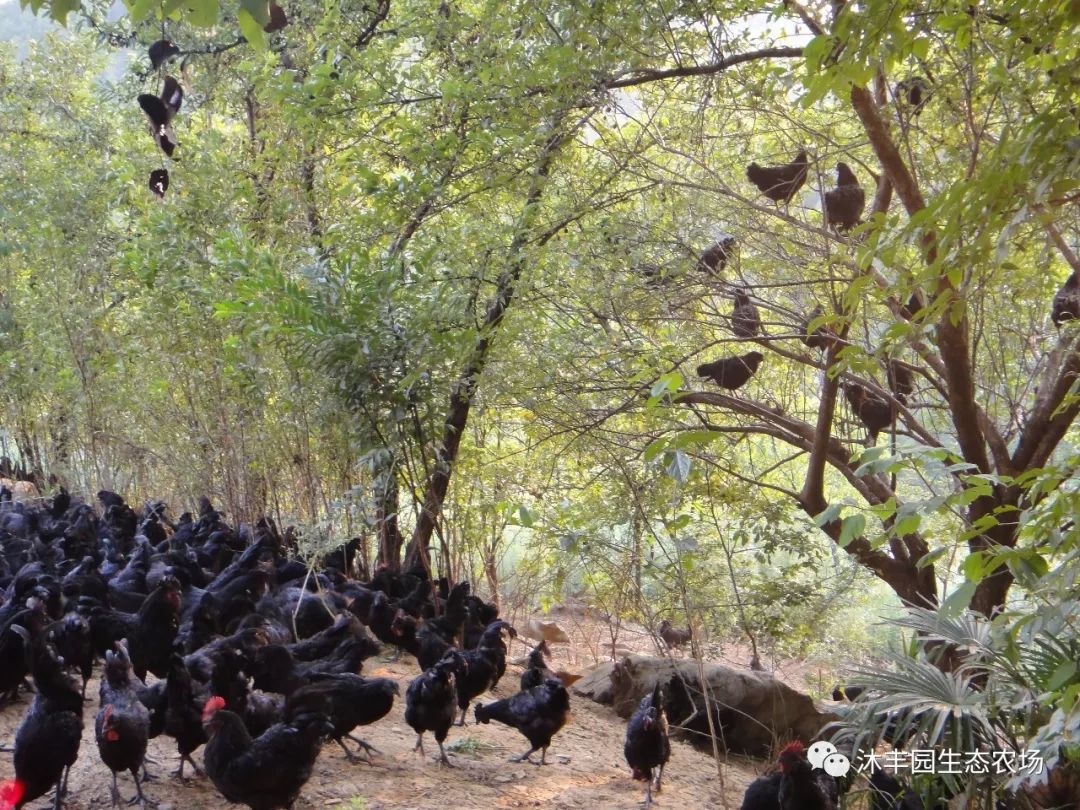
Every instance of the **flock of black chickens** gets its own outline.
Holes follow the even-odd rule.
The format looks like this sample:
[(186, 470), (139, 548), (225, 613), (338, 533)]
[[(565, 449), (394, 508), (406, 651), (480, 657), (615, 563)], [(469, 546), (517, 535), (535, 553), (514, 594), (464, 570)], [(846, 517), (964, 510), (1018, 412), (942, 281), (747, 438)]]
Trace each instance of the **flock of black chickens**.
[[(55, 788), (54, 807), (59, 810), (81, 744), (87, 685), (98, 662), (102, 662), (94, 730), (100, 760), (113, 774), (112, 799), (119, 805), (118, 774), (130, 773), (137, 793), (130, 803), (148, 804), (144, 791), (148, 740), (163, 734), (175, 740), (181, 764), (173, 775), (183, 779), (185, 765), (206, 776), (227, 800), (261, 810), (291, 807), (310, 776), (324, 742), (336, 741), (351, 762), (369, 761), (375, 749), (354, 732), (386, 717), (401, 694), (397, 680), (361, 676), (363, 662), (387, 646), (416, 657), (422, 671), (405, 690), (405, 721), (417, 734), (416, 748), (424, 756), (423, 736), (430, 731), (439, 747), (439, 763), (451, 766), (444, 744), (454, 722), (463, 725), (470, 705), (500, 681), (506, 670), (507, 640), (517, 634), (493, 606), (471, 593), (469, 583), (434, 579), (422, 565), (403, 573), (381, 568), (365, 581), (354, 577), (356, 542), (338, 548), (313, 567), (298, 560), (296, 535), (265, 518), (252, 525), (229, 526), (208, 499), (173, 523), (161, 501), (134, 510), (115, 492), (99, 491), (100, 511), (63, 491), (38, 506), (13, 501), (9, 490), (0, 486), (0, 701), (11, 703), (24, 687), (35, 694), (13, 740), (15, 779), (0, 785), (0, 810), (18, 810)], [(500, 722), (517, 730), (528, 740), (529, 749), (511, 761), (545, 764), (548, 746), (569, 718), (570, 699), (562, 677), (547, 667), (543, 642), (530, 652), (516, 695), (474, 707), (476, 723)], [(822, 774), (810, 770), (800, 743), (781, 754), (779, 771), (752, 784), (743, 810), (837, 808), (835, 788), (822, 794)], [(659, 789), (671, 748), (660, 685), (643, 699), (627, 725), (624, 750), (633, 778), (647, 782), (646, 804)], [(192, 757), (202, 747), (203, 770)], [(883, 802), (875, 810), (908, 806)]]
[[(296, 538), (267, 519), (233, 528), (205, 497), (196, 514), (184, 513), (174, 524), (162, 502), (149, 503), (136, 512), (115, 492), (98, 492), (102, 512), (63, 491), (39, 507), (13, 501), (9, 490), (0, 487), (0, 700), (11, 703), (23, 687), (35, 694), (14, 739), (14, 780), (0, 786), (0, 810), (16, 810), (56, 788), (54, 807), (60, 808), (70, 769), (80, 751), (87, 686), (97, 662), (103, 661), (94, 727), (100, 761), (113, 773), (112, 798), (119, 805), (118, 774), (130, 773), (144, 808), (147, 741), (162, 734), (175, 739), (181, 762), (174, 775), (183, 779), (185, 763), (201, 773), (192, 755), (202, 747), (205, 774), (226, 799), (259, 810), (291, 807), (310, 775), (324, 741), (334, 740), (354, 763), (376, 751), (353, 732), (386, 717), (401, 692), (396, 680), (360, 676), (364, 661), (388, 646), (416, 657), (422, 670), (405, 691), (405, 720), (415, 732), (422, 756), (424, 734), (433, 733), (444, 765), (451, 765), (443, 745), (455, 720), (463, 726), (470, 703), (497, 684), (506, 671), (507, 638), (517, 636), (495, 607), (471, 593), (469, 583), (433, 580), (423, 566), (401, 573), (382, 568), (366, 581), (351, 578), (356, 544), (340, 547), (311, 569), (297, 558)], [(546, 761), (547, 749), (570, 715), (567, 687), (545, 664), (546, 646), (533, 649), (517, 695), (474, 707), (477, 723), (497, 721), (519, 730), (530, 748), (514, 761)], [(668, 759), (667, 728), (657, 695), (629, 725), (625, 752), (636, 777), (647, 778)]]
[[(867, 428), (867, 444), (872, 446), (880, 433), (895, 424), (901, 408), (906, 407), (915, 387), (912, 368), (900, 361), (892, 358), (883, 361), (887, 388), (872, 388), (857, 381), (845, 381), (841, 387), (853, 415)], [(847, 233), (860, 224), (867, 196), (850, 167), (841, 161), (837, 166), (837, 186), (823, 194), (823, 212), (825, 224), (840, 233)], [(759, 191), (776, 204), (788, 205), (805, 183), (810, 165), (807, 150), (801, 150), (792, 162), (776, 166), (748, 165), (746, 175)], [(740, 389), (756, 374), (765, 357), (761, 352), (752, 351), (698, 365), (696, 374), (729, 391)], [(761, 335), (761, 317), (746, 290), (734, 290), (730, 329), (737, 338), (750, 341)], [(1074, 272), (1053, 298), (1051, 318), (1057, 328), (1067, 321), (1080, 319), (1080, 277)], [(819, 305), (802, 320), (798, 337), (810, 349), (824, 351), (842, 340), (833, 330), (820, 324), (811, 329), (822, 317), (823, 311)], [(736, 249), (736, 239), (728, 237), (706, 249), (698, 259), (698, 268), (709, 275), (719, 276)], [(902, 83), (898, 90), (917, 113), (926, 102), (927, 92), (925, 81), (920, 79)], [(915, 291), (902, 309), (902, 314), (910, 319), (925, 308), (921, 294)]]

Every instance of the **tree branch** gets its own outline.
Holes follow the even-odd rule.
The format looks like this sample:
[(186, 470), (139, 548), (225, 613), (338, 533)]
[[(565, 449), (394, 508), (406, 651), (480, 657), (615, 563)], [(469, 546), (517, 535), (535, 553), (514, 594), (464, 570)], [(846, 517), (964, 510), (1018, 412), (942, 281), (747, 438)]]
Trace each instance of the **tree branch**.
[(601, 88), (609, 90), (640, 85), (675, 78), (683, 78), (715, 75), (739, 64), (760, 60), (782, 58), (797, 58), (803, 56), (803, 49), (791, 47), (776, 47), (757, 50), (722, 58), (718, 61), (704, 65), (687, 66), (667, 69), (646, 69), (637, 71), (626, 77), (609, 79), (601, 84)]

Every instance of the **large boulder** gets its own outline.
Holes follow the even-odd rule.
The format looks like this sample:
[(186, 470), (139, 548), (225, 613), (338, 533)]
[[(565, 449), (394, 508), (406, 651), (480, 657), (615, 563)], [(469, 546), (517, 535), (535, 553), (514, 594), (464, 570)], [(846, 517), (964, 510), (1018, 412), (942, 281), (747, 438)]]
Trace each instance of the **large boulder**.
[(798, 738), (810, 743), (835, 716), (817, 711), (812, 699), (765, 673), (735, 670), (714, 663), (703, 663), (700, 676), (697, 662), (692, 659), (676, 659), (631, 655), (619, 661), (601, 664), (574, 685), (575, 694), (612, 706), (620, 717), (629, 717), (645, 695), (651, 693), (658, 681), (663, 688), (668, 719), (673, 730), (677, 728), (692, 742), (711, 748), (710, 725), (701, 681), (706, 682), (714, 728), (719, 746), (729, 752), (768, 757), (777, 739)]

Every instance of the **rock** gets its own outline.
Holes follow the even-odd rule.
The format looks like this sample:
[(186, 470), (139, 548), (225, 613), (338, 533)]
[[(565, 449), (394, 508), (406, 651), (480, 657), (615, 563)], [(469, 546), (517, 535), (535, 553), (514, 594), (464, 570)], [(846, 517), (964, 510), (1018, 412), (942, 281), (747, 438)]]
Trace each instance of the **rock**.
[[(719, 745), (729, 752), (760, 756), (769, 755), (775, 739), (792, 737), (812, 742), (826, 723), (836, 719), (835, 715), (819, 712), (810, 697), (795, 690), (765, 673), (741, 671), (706, 662), (702, 668), (712, 704), (712, 712)], [(573, 686), (574, 693), (613, 707), (620, 717), (629, 717), (645, 695), (651, 693), (658, 680), (664, 689), (666, 710), (672, 730), (680, 725), (689, 741), (710, 749), (709, 725), (696, 662), (691, 659), (673, 659), (633, 655), (619, 661), (602, 663)]]

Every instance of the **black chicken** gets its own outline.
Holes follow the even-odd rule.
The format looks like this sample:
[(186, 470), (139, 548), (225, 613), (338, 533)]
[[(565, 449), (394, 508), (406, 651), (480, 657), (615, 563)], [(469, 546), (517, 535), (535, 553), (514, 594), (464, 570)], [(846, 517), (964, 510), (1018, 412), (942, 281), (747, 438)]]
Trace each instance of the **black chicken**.
[(858, 699), (861, 694), (865, 691), (864, 687), (842, 685), (838, 684), (832, 690), (831, 696), (834, 701), (854, 701)]
[(865, 206), (865, 193), (851, 169), (846, 163), (840, 162), (837, 166), (837, 188), (827, 191), (824, 196), (824, 212), (829, 225), (839, 231), (848, 231), (858, 225)]
[(554, 735), (565, 725), (570, 716), (569, 695), (563, 683), (556, 679), (548, 679), (541, 685), (519, 693), (509, 698), (484, 705), (478, 703), (474, 710), (477, 722), (486, 724), (493, 719), (516, 729), (529, 740), (531, 748), (520, 756), (510, 759), (514, 762), (531, 761), (531, 754), (537, 750), (542, 750), (541, 762), (533, 764), (546, 765), (546, 752)]
[(780, 771), (756, 778), (748, 787), (739, 810), (779, 810), (779, 793), (782, 776)]
[(107, 653), (100, 693), (101, 708), (95, 719), (95, 736), (100, 757), (113, 774), (111, 793), (114, 805), (120, 806), (116, 775), (121, 771), (129, 771), (132, 775), (137, 791), (136, 799), (145, 809), (146, 803), (138, 773), (144, 762), (150, 731), (150, 713), (140, 701), (124, 642), (118, 642), (116, 651)]
[(290, 696), (285, 705), (286, 716), (292, 715), (292, 704), (311, 700), (315, 696), (321, 696), (326, 700), (327, 710), (333, 729), (332, 737), (344, 751), (350, 763), (360, 761), (343, 742), (346, 737), (356, 743), (367, 753), (377, 753), (376, 749), (365, 741), (351, 734), (357, 726), (373, 724), (387, 715), (392, 709), (395, 697), (400, 694), (399, 684), (394, 680), (383, 678), (368, 679), (358, 675), (314, 673), (311, 677), (312, 682), (299, 688)]
[(154, 69), (158, 68), (167, 61), (180, 53), (180, 49), (167, 39), (162, 39), (156, 41), (149, 46), (148, 51), (149, 58)]
[(910, 396), (914, 390), (914, 378), (910, 369), (899, 361), (890, 358), (885, 360), (884, 366), (889, 387), (897, 401), (906, 405)]
[(757, 308), (752, 302), (748, 294), (743, 291), (734, 291), (733, 296), (735, 305), (731, 318), (731, 325), (733, 333), (739, 338), (748, 339), (752, 338), (759, 333), (761, 325), (760, 315)]
[(216, 696), (208, 700), (202, 715), (208, 738), (204, 759), (207, 774), (215, 786), (228, 801), (247, 805), (254, 810), (274, 810), (292, 807), (304, 785), (310, 777), (323, 740), (334, 732), (326, 713), (313, 706), (295, 706), (296, 713), (284, 722), (273, 726), (257, 738), (252, 738), (238, 715), (226, 709), (223, 698)]
[(867, 446), (872, 446), (876, 441), (878, 434), (892, 424), (894, 414), (894, 410), (891, 404), (859, 383), (844, 383), (842, 387), (846, 398), (853, 412), (857, 417), (868, 429)]
[[(872, 769), (869, 777), (870, 803), (870, 810), (925, 810), (925, 803), (915, 792), (906, 787), (896, 778), (881, 768)], [(949, 803), (943, 802), (943, 806), (947, 808)]]
[(708, 248), (701, 254), (698, 260), (698, 269), (711, 275), (718, 276), (725, 268), (735, 248), (736, 240), (732, 237), (726, 237)]
[(545, 659), (550, 653), (545, 639), (538, 644), (530, 652), (527, 659), (527, 666), (521, 675), (520, 684), (521, 691), (527, 691), (532, 688), (541, 685), (546, 679), (558, 677), (546, 665)]
[(692, 640), (692, 632), (688, 629), (682, 629), (676, 628), (669, 620), (664, 619), (660, 624), (656, 632), (661, 638), (669, 649), (679, 649), (683, 647)]
[(807, 152), (803, 148), (792, 163), (777, 166), (763, 167), (754, 162), (749, 165), (746, 173), (749, 180), (768, 198), (774, 202), (788, 204), (805, 182), (807, 175), (809, 163)]
[(159, 168), (151, 171), (149, 176), (148, 185), (149, 189), (159, 198), (164, 198), (166, 192), (169, 186), (170, 178), (168, 170), (163, 168)]
[(272, 33), (280, 30), (288, 24), (288, 19), (283, 9), (276, 3), (270, 0), (269, 7), (269, 21), (264, 25), (263, 30), (267, 33)]
[(31, 671), (37, 693), (15, 736), (14, 749), (15, 784), (10, 790), (18, 797), (14, 804), (15, 810), (42, 796), (56, 786), (54, 809), (60, 810), (63, 795), (66, 791), (68, 774), (78, 755), (83, 726), (83, 698), (74, 681), (66, 674), (54, 648), (40, 639), (32, 651)]
[(94, 653), (89, 623), (81, 616), (75, 613), (69, 613), (60, 620), (48, 626), (45, 630), (46, 639), (55, 647), (66, 668), (78, 668), (82, 679), (82, 693), (85, 698), (87, 684), (92, 674), (94, 658)]
[(794, 741), (782, 750), (779, 759), (781, 775), (778, 798), (780, 810), (839, 810), (838, 786), (835, 779), (821, 769), (813, 769), (805, 754), (805, 746), (800, 741)]
[(824, 326), (820, 326), (811, 334), (809, 330), (812, 323), (823, 315), (823, 310), (821, 306), (816, 306), (802, 321), (800, 325), (800, 338), (807, 347), (813, 349), (827, 349), (834, 337), (830, 331)]
[(928, 102), (931, 94), (930, 84), (922, 76), (913, 76), (898, 82), (895, 89), (895, 95), (899, 102), (910, 108), (913, 115), (917, 116)]
[(140, 94), (137, 100), (149, 120), (150, 129), (155, 141), (167, 156), (172, 156), (177, 143), (171, 123), (180, 110), (183, 98), (183, 91), (175, 78), (167, 76), (164, 81), (163, 89), (159, 97), (149, 94)]
[(477, 649), (464, 652), (462, 656), (465, 663), (465, 670), (457, 675), (456, 687), (460, 717), (457, 725), (464, 725), (466, 713), (471, 701), (492, 687), (498, 675), (501, 665), (505, 667), (506, 647), (502, 639), (502, 633), (505, 629), (512, 639), (517, 636), (516, 630), (505, 621), (497, 620), (488, 625), (480, 639)]
[(168, 670), (173, 641), (179, 628), (180, 604), (180, 584), (174, 576), (162, 577), (159, 585), (145, 600), (136, 615), (108, 609), (97, 605), (80, 604), (80, 612), (88, 615), (95, 651), (102, 656), (119, 640), (127, 638), (135, 675), (144, 680), (148, 670), (158, 677), (165, 677)]
[(743, 355), (724, 358), (698, 366), (696, 370), (698, 376), (710, 379), (719, 386), (731, 390), (735, 390), (741, 387), (755, 374), (763, 359), (761, 352), (753, 351)]
[(1054, 296), (1052, 308), (1052, 320), (1055, 326), (1060, 328), (1061, 324), (1066, 321), (1080, 319), (1080, 274), (1073, 273)]
[(190, 762), (197, 776), (201, 771), (190, 755), (207, 741), (201, 714), (205, 701), (209, 697), (204, 688), (196, 686), (180, 654), (173, 654), (166, 683), (166, 702), (164, 724), (164, 732), (176, 740), (180, 764), (174, 775), (183, 780), (184, 762)]
[(440, 749), (440, 764), (451, 766), (443, 745), (456, 714), (456, 678), (465, 666), (460, 652), (452, 649), (433, 667), (423, 672), (411, 682), (406, 692), (405, 722), (417, 732), (416, 749), (424, 756), (422, 739), (425, 732), (433, 732)]
[(662, 774), (671, 752), (668, 736), (668, 722), (664, 708), (661, 687), (657, 682), (652, 693), (644, 697), (628, 723), (624, 746), (624, 755), (631, 769), (634, 780), (647, 781), (646, 806), (651, 804), (655, 770), (655, 789), (658, 794), (661, 790)]

